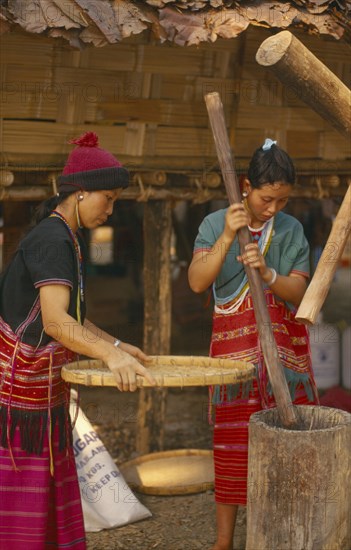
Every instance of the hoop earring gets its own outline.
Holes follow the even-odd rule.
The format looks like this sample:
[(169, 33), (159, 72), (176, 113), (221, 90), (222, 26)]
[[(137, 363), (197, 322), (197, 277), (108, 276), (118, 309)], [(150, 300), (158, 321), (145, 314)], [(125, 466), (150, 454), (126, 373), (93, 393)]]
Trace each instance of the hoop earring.
[(242, 196), (243, 198), (247, 198), (248, 196), (248, 192), (247, 191), (243, 191)]
[(78, 227), (79, 228), (81, 229), (83, 226), (81, 225), (79, 213), (78, 202), (80, 200), (78, 196), (78, 201), (77, 199), (75, 207), (76, 219)]

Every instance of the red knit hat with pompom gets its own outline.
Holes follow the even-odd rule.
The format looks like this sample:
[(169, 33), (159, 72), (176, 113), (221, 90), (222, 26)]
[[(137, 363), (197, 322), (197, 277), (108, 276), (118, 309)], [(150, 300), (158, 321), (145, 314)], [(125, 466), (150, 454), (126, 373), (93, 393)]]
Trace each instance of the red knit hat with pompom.
[(80, 137), (72, 140), (68, 143), (73, 143), (77, 146), (70, 154), (63, 170), (62, 175), (58, 177), (59, 192), (72, 192), (78, 189), (90, 191), (101, 190), (109, 190), (122, 187), (123, 188), (127, 187), (129, 182), (129, 173), (111, 153), (99, 147), (97, 134), (93, 132), (87, 132)]

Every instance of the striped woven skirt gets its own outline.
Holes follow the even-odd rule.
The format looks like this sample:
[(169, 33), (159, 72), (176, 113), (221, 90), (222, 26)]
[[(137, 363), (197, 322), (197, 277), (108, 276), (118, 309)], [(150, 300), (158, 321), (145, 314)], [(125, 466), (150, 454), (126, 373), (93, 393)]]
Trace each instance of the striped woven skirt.
[(74, 457), (71, 449), (59, 451), (58, 430), (57, 425), (52, 437), (54, 476), (50, 475), (50, 462), (48, 436), (44, 437), (43, 449), (41, 455), (29, 455), (21, 449), (20, 435), (18, 426), (12, 444), (12, 451), (16, 466), (18, 470), (14, 471), (12, 462), (8, 449), (0, 447), (0, 550), (40, 550), (45, 548), (82, 550), (86, 549), (81, 500)]
[[(247, 499), (248, 453), (248, 427), (250, 416), (260, 410), (276, 406), (270, 387), (267, 371), (259, 344), (252, 300), (249, 296), (234, 314), (214, 314), (211, 347), (211, 356), (245, 360), (257, 365), (257, 375), (253, 382), (248, 396), (241, 388), (223, 387), (212, 388), (210, 394), (211, 401), (214, 406), (214, 436), (215, 502), (234, 505), (246, 505)], [(314, 404), (318, 403), (318, 394), (315, 384), (310, 359), (308, 334), (304, 325), (296, 322), (292, 313), (268, 291), (265, 295), (271, 319), (273, 331), (282, 365), (287, 379), (293, 403), (297, 405)]]
[[(243, 398), (239, 395), (233, 402), (215, 406), (215, 420), (213, 436), (214, 461), (215, 469), (215, 501), (220, 503), (246, 506), (247, 500), (248, 454), (248, 427), (250, 415), (263, 409), (257, 382), (254, 380), (252, 390), (247, 398)], [(303, 387), (296, 390), (294, 403), (298, 405), (313, 404), (309, 400)], [(273, 400), (268, 408), (277, 406)]]
[(82, 507), (74, 457), (71, 442), (72, 434), (69, 416), (69, 386), (60, 378), (61, 366), (71, 359), (71, 354), (56, 341), (45, 347), (36, 349), (20, 342), (7, 324), (0, 318), (0, 533), (0, 550), (40, 550), (45, 548), (82, 550), (86, 549)]

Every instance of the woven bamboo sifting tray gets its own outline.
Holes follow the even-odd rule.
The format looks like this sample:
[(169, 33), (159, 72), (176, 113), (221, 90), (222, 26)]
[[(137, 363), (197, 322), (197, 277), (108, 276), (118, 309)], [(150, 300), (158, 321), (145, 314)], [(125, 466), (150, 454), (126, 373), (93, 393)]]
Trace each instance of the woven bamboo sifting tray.
[[(196, 356), (160, 356), (150, 356), (150, 362), (144, 363), (156, 381), (156, 386), (161, 387), (207, 386), (215, 384), (230, 384), (247, 381), (253, 378), (255, 370), (253, 364), (243, 361), (236, 361), (231, 359), (215, 358)], [(116, 386), (116, 382), (112, 373), (101, 360), (84, 360), (71, 363), (62, 368), (62, 376), (65, 381), (88, 386)], [(143, 376), (137, 376), (137, 387), (151, 387), (148, 382)]]

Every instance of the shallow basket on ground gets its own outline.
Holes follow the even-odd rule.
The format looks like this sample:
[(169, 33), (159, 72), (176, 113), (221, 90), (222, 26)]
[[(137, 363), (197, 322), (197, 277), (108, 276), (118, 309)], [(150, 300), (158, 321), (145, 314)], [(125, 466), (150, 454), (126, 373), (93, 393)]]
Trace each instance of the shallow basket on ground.
[(120, 464), (120, 470), (128, 484), (132, 489), (144, 494), (157, 495), (182, 495), (203, 492), (214, 489), (214, 476), (213, 451), (202, 449), (177, 449), (143, 455), (128, 461)]

